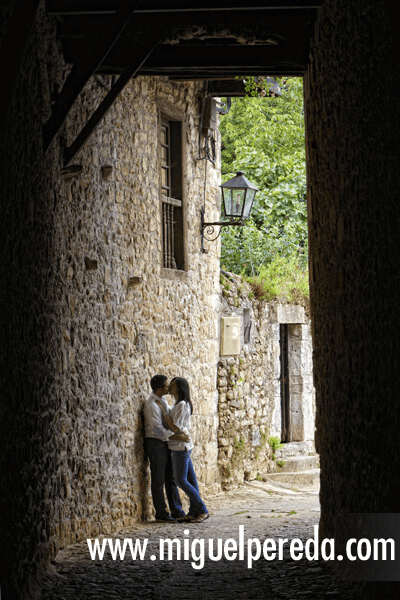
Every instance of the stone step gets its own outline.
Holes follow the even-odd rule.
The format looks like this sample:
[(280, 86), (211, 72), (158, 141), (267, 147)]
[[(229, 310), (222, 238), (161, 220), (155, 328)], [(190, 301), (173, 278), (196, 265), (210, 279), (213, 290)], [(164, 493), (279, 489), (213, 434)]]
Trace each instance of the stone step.
[(282, 449), (276, 451), (277, 458), (285, 460), (290, 457), (297, 456), (307, 456), (315, 454), (315, 447), (313, 441), (304, 441), (300, 442), (285, 442)]
[(283, 460), (285, 464), (282, 468), (279, 469), (279, 472), (295, 472), (304, 471), (312, 469), (317, 469), (319, 466), (319, 456), (315, 454), (310, 456), (305, 456), (303, 455), (277, 458), (278, 461)]
[(281, 483), (293, 485), (295, 488), (297, 483), (300, 485), (315, 486), (319, 485), (320, 469), (314, 468), (302, 471), (287, 472), (281, 471), (283, 472), (268, 473), (267, 478), (270, 480)]

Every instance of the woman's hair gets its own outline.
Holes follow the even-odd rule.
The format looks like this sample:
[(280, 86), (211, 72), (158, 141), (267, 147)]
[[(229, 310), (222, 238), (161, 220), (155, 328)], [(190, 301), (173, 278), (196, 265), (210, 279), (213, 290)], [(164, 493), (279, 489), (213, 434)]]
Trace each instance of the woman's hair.
[(189, 384), (187, 380), (183, 378), (179, 377), (175, 377), (170, 382), (175, 381), (177, 385), (178, 393), (178, 398), (176, 404), (182, 401), (186, 401), (190, 406), (191, 414), (193, 414), (193, 406), (190, 397), (190, 393)]

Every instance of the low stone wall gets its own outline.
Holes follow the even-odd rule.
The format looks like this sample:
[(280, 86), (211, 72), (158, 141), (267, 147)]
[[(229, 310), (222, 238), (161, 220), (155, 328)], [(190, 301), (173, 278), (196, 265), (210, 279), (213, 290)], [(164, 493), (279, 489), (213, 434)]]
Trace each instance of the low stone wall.
[(281, 437), (281, 398), (280, 383), (281, 375), (280, 352), (280, 324), (287, 324), (289, 331), (289, 349), (292, 431), (292, 441), (307, 441), (310, 449), (314, 448), (314, 430), (315, 396), (312, 380), (312, 361), (310, 323), (303, 306), (284, 305), (276, 301), (270, 302), (254, 299), (251, 287), (236, 274), (221, 275), (221, 317), (240, 317), (240, 349), (237, 355), (220, 356), (218, 368), (219, 418), (218, 441), (219, 450), (218, 459), (224, 489), (229, 489), (245, 481), (278, 469), (276, 461), (272, 460), (272, 451), (268, 442), (269, 437)]

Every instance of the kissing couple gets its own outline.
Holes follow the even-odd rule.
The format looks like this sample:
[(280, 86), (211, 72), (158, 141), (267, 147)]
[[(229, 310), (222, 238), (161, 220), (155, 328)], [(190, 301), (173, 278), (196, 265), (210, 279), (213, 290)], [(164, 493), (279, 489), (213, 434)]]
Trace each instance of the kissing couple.
[[(200, 496), (197, 480), (191, 458), (191, 453), (194, 446), (190, 436), (191, 418), (193, 411), (189, 385), (186, 379), (179, 377), (173, 378), (169, 384), (166, 375), (154, 375), (150, 382), (152, 391), (148, 397), (144, 407), (145, 443), (145, 451), (150, 461), (151, 483), (151, 491), (156, 520), (163, 522), (185, 522), (200, 523), (209, 517), (208, 511)], [(177, 486), (189, 497), (190, 505), (187, 515), (183, 510)], [(175, 398), (175, 404), (171, 410), (164, 396), (168, 394)], [(170, 511), (168, 512), (164, 494), (164, 485)]]

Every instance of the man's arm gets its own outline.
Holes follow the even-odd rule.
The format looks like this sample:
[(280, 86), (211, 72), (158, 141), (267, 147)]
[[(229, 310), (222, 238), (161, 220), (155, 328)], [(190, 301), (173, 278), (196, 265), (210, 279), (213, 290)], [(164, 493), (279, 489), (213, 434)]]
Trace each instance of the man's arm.
[[(168, 427), (174, 434), (178, 434), (182, 432), (181, 431), (179, 427), (173, 423), (172, 419), (171, 418), (166, 410), (164, 406), (160, 401), (156, 401), (156, 402), (160, 409), (163, 417)], [(175, 438), (171, 436), (170, 439), (177, 439)]]
[(174, 423), (169, 415), (165, 414), (163, 415), (165, 420), (165, 421), (168, 426), (168, 428), (176, 434), (177, 433), (181, 433), (181, 432), (180, 428), (176, 425)]
[(176, 440), (184, 442), (190, 442), (190, 437), (185, 433), (181, 432), (180, 428), (174, 424), (171, 418), (163, 405), (160, 401), (156, 401), (156, 402), (160, 409), (163, 417), (170, 430), (174, 432), (169, 438), (169, 440)]
[(190, 437), (187, 434), (183, 433), (175, 433), (169, 437), (169, 440), (176, 440), (184, 442), (188, 442), (190, 441)]

